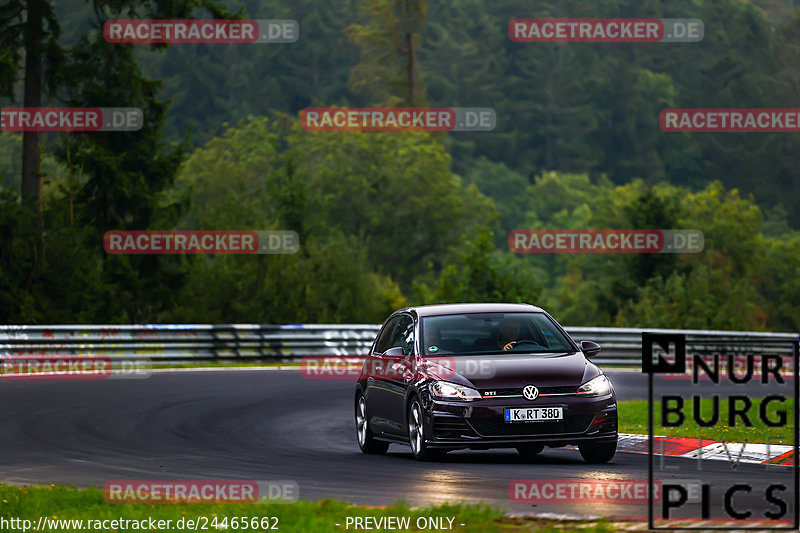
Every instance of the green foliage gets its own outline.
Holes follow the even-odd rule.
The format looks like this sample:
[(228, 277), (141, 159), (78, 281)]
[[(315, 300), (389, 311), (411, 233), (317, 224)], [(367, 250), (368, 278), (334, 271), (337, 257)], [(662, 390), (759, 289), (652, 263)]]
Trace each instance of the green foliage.
[[(320, 218), (310, 223), (308, 216), (325, 217), (304, 198), (314, 192), (314, 186), (306, 181), (308, 176), (294, 167), (293, 157), (308, 147), (295, 145), (305, 140), (303, 135), (290, 135), (285, 139), (278, 128), (264, 117), (243, 122), (193, 152), (180, 171), (175, 187), (166, 192), (163, 198), (168, 203), (186, 198), (190, 206), (180, 218), (178, 227), (197, 229), (292, 229), (301, 233), (301, 250), (294, 255), (218, 256), (187, 258), (188, 280), (179, 297), (180, 304), (168, 313), (169, 319), (178, 321), (261, 322), (342, 322), (379, 321), (406, 301), (391, 278), (371, 272), (366, 246), (354, 235), (345, 235), (335, 224), (347, 222)], [(282, 148), (284, 141), (287, 145), (285, 154)]]
[(22, 144), (22, 135), (17, 133), (9, 132), (0, 132), (0, 185), (12, 189), (18, 189), (20, 185)]
[[(446, 524), (446, 517), (458, 517), (465, 525), (458, 528), (465, 533), (515, 533), (521, 530), (542, 533), (552, 533), (577, 528), (586, 533), (607, 533), (615, 531), (616, 524), (601, 521), (566, 521), (562, 519), (526, 518), (509, 518), (504, 510), (484, 504), (448, 503), (427, 507), (412, 506), (401, 500), (386, 506), (358, 506), (334, 500), (283, 502), (260, 501), (243, 504), (222, 503), (126, 504), (108, 503), (101, 488), (90, 487), (81, 489), (59, 485), (39, 486), (22, 486), (0, 485), (1, 518), (22, 528), (26, 522), (14, 522), (17, 518), (36, 525), (42, 516), (48, 520), (44, 523), (51, 530), (73, 531), (81, 529), (101, 529), (100, 524), (108, 524), (117, 519), (123, 526), (121, 530), (132, 530), (153, 520), (157, 528), (166, 531), (176, 531), (189, 527), (237, 530), (268, 531), (272, 528), (289, 533), (305, 533), (315, 531), (331, 531), (342, 516), (355, 517), (360, 521), (368, 518), (383, 521), (385, 517), (407, 517), (413, 526), (420, 519), (439, 518)], [(439, 529), (432, 526), (420, 531), (431, 532)]]
[(0, 323), (90, 323), (98, 319), (97, 309), (102, 288), (100, 282), (100, 255), (95, 248), (86, 245), (89, 228), (70, 224), (66, 203), (44, 210), (41, 220), (22, 207), (20, 194), (0, 186)]
[(733, 279), (725, 270), (701, 263), (686, 274), (673, 273), (665, 280), (658, 278), (650, 281), (618, 316), (616, 325), (628, 327), (648, 327), (694, 329), (744, 330), (763, 330), (766, 317), (757, 304), (760, 299), (758, 292), (748, 279)]
[(754, 280), (765, 300), (764, 309), (770, 329), (781, 331), (800, 331), (800, 307), (796, 304), (800, 299), (800, 276), (798, 276), (798, 257), (800, 257), (800, 234), (795, 234), (783, 239), (766, 239), (758, 253), (756, 265), (754, 269)]
[[(157, 100), (160, 82), (144, 78), (134, 59), (131, 46), (106, 43), (99, 31), (89, 31), (67, 48), (59, 42), (60, 26), (54, 9), (55, 3), (49, 0), (11, 1), (0, 8), (0, 36), (4, 50), (0, 58), (0, 96), (13, 97), (17, 75), (22, 68), (20, 57), (25, 55), (24, 105), (38, 107), (43, 95), (51, 96), (52, 102), (74, 107), (137, 107), (143, 109), (145, 121), (141, 131), (122, 133), (101, 132), (65, 134), (52, 151), (60, 164), (42, 167), (53, 180), (45, 183), (46, 205), (39, 204), (42, 178), (40, 134), (23, 133), (24, 161), (21, 184), (25, 206), (38, 208), (20, 212), (13, 194), (4, 198), (7, 247), (1, 266), (13, 303), (6, 309), (7, 319), (31, 322), (92, 321), (145, 321), (155, 319), (169, 297), (169, 284), (180, 279), (180, 273), (171, 271), (169, 262), (147, 257), (104, 256), (100, 254), (103, 232), (112, 229), (140, 229), (150, 227), (160, 190), (170, 183), (187, 147), (185, 142), (178, 146), (166, 146), (161, 130), (165, 119), (166, 103)], [(231, 16), (213, 0), (192, 0), (178, 4), (155, 1), (101, 0), (94, 2), (95, 25), (100, 26), (104, 17), (184, 18), (200, 6), (216, 17)], [(94, 302), (92, 306), (79, 305), (82, 297)]]
[[(176, 224), (182, 228), (215, 229), (291, 229), (300, 233), (301, 251), (293, 256), (219, 257), (186, 259), (190, 274), (178, 308), (168, 315), (181, 320), (198, 320), (205, 312), (214, 317), (260, 317), (269, 321), (378, 321), (405, 301), (394, 279), (409, 285), (421, 273), (420, 265), (433, 264), (461, 241), (461, 233), (481, 226), (494, 216), (493, 206), (473, 187), (467, 189), (449, 169), (449, 157), (435, 137), (425, 134), (307, 133), (296, 124), (287, 130), (263, 117), (246, 120), (193, 152), (181, 169), (174, 187), (163, 195), (162, 204), (184, 201), (190, 205)], [(264, 300), (283, 302), (276, 306), (263, 306)]]
[[(605, 174), (618, 185), (640, 177), (653, 184), (662, 179), (679, 186), (702, 187), (715, 180), (755, 196), (762, 205), (784, 204), (794, 228), (800, 223), (800, 179), (797, 173), (799, 148), (796, 136), (776, 134), (753, 135), (665, 134), (657, 127), (658, 112), (665, 107), (791, 107), (797, 92), (799, 13), (785, 4), (730, 1), (658, 0), (602, 3), (577, 1), (555, 3), (537, 0), (521, 5), (517, 0), (422, 3), (394, 0), (369, 3), (367, 12), (359, 12), (357, 0), (323, 3), (307, 0), (279, 0), (269, 3), (245, 0), (224, 2), (237, 8), (244, 7), (249, 18), (294, 18), (301, 24), (303, 38), (290, 45), (177, 45), (156, 56), (143, 46), (135, 48), (147, 75), (165, 80), (164, 95), (174, 102), (166, 126), (172, 140), (181, 139), (190, 123), (202, 142), (249, 115), (265, 116), (272, 110), (293, 113), (314, 103), (345, 105), (406, 101), (408, 47), (401, 29), (411, 27), (418, 50), (415, 79), (424, 80), (428, 104), (440, 106), (491, 106), (497, 110), (498, 127), (491, 133), (460, 133), (447, 138), (446, 145), (454, 157), (454, 169), (463, 176), (482, 155), (528, 177), (551, 170), (570, 173)], [(526, 16), (647, 17), (694, 17), (707, 21), (703, 42), (679, 44), (527, 44), (510, 42), (505, 31), (509, 19)], [(85, 31), (78, 14), (87, 11), (84, 0), (65, 0), (57, 5), (65, 40), (72, 41), (75, 33)], [(203, 12), (202, 3), (161, 3), (164, 9), (191, 4), (195, 12)], [(359, 84), (359, 92), (348, 87), (348, 79)]]
[(193, 126), (197, 142), (202, 143), (223, 132), (228, 126), (251, 116), (265, 116), (274, 111), (294, 113), (313, 104), (357, 105), (365, 103), (348, 88), (349, 68), (356, 59), (357, 46), (349, 41), (344, 30), (354, 21), (355, 0), (322, 3), (316, 0), (279, 0), (272, 2), (245, 0), (241, 2), (226, 2), (244, 7), (251, 19), (294, 19), (300, 24), (301, 36), (296, 43), (275, 45), (203, 44), (172, 46), (161, 55), (139, 46), (136, 51), (146, 75), (165, 81), (163, 93), (172, 103), (166, 128), (172, 140), (181, 138), (189, 127)]
[(506, 245), (506, 237), (524, 218), (527, 199), (524, 194), (529, 184), (526, 177), (508, 168), (505, 164), (493, 162), (481, 156), (466, 172), (463, 179), (466, 184), (476, 186), (480, 192), (493, 199), (498, 206), (502, 206), (499, 220), (493, 229), (495, 233), (497, 245), (502, 247)]
[[(649, 281), (639, 292), (636, 302), (631, 302), (627, 310), (617, 317), (617, 322), (649, 323), (656, 327), (679, 327), (751, 330), (766, 329), (768, 317), (764, 307), (773, 307), (771, 296), (783, 302), (786, 295), (771, 294), (764, 285), (765, 279), (759, 276), (759, 265), (773, 263), (767, 254), (774, 246), (774, 241), (761, 235), (762, 217), (760, 210), (752, 201), (740, 198), (737, 191), (725, 191), (719, 183), (714, 183), (701, 192), (684, 196), (681, 226), (689, 228), (703, 228), (705, 243), (704, 253), (686, 256), (683, 271), (670, 274), (663, 272)], [(775, 327), (787, 321), (778, 319), (771, 326)], [(785, 280), (793, 276), (784, 271)]]
[(467, 187), (449, 169), (450, 157), (433, 135), (422, 133), (308, 133), (295, 124), (286, 131), (264, 118), (252, 118), (195, 151), (183, 167), (170, 200), (191, 196), (191, 206), (180, 222), (181, 227), (224, 228), (235, 224), (255, 229), (271, 226), (298, 231), (302, 240), (337, 233), (356, 236), (369, 247), (368, 262), (371, 269), (380, 269), (407, 285), (419, 273), (419, 265), (442, 259), (450, 246), (459, 242), (462, 233), (493, 221), (496, 216), (492, 204), (473, 187)]
[[(799, 139), (785, 134), (746, 135), (662, 133), (656, 119), (664, 107), (791, 107), (797, 96), (798, 12), (778, 2), (763, 8), (751, 1), (632, 0), (604, 3), (576, 0), (567, 2), (466, 0), (425, 4), (398, 0), (371, 2), (367, 13), (359, 12), (356, 0), (323, 3), (310, 0), (279, 0), (267, 3), (247, 0), (226, 3), (245, 8), (251, 18), (294, 18), (301, 24), (302, 39), (290, 45), (186, 45), (170, 47), (163, 55), (154, 55), (144, 46), (136, 49), (147, 75), (165, 80), (164, 95), (174, 101), (166, 126), (172, 140), (181, 139), (189, 125), (194, 125), (199, 141), (205, 141), (249, 115), (263, 116), (274, 110), (293, 114), (310, 104), (360, 105), (407, 101), (407, 48), (400, 28), (408, 21), (418, 42), (416, 89), (424, 83), (427, 103), (436, 106), (489, 106), (497, 109), (498, 127), (492, 132), (454, 134), (445, 139), (457, 173), (464, 175), (483, 156), (527, 177), (551, 171), (605, 175), (619, 185), (639, 177), (654, 185), (662, 179), (678, 186), (701, 188), (714, 180), (753, 195), (763, 205), (785, 204), (793, 228), (800, 225)], [(707, 21), (703, 42), (666, 44), (550, 43), (528, 44), (511, 42), (505, 32), (510, 19), (529, 16), (614, 17), (694, 17)], [(62, 13), (80, 12), (85, 0), (63, 0)], [(402, 5), (423, 15), (402, 18)], [(64, 23), (64, 33), (71, 35), (77, 25)]]
[(423, 283), (415, 287), (416, 299), (420, 303), (494, 302), (535, 303), (542, 291), (531, 271), (527, 269), (522, 261), (507, 252), (494, 250), (491, 231), (482, 228), (471, 238), (466, 239), (463, 245), (453, 253), (453, 261), (442, 272), (439, 278), (432, 288)]
[(175, 180), (175, 186), (168, 189), (162, 196), (161, 206), (165, 207), (177, 203), (188, 204), (177, 223), (179, 229), (265, 229), (278, 223), (282, 218), (280, 210), (284, 205), (279, 196), (281, 192), (278, 155), (280, 139), (279, 134), (265, 116), (241, 122), (237, 127), (231, 127), (220, 137), (213, 138), (202, 147), (195, 149), (182, 166)]
[[(40, 45), (45, 69), (42, 90), (53, 105), (142, 107), (147, 121), (140, 132), (94, 132), (42, 137), (42, 211), (35, 216), (22, 210), (19, 199), (21, 135), (0, 132), (0, 317), (7, 322), (131, 322), (135, 321), (376, 322), (409, 299), (420, 303), (500, 300), (539, 303), (569, 325), (792, 330), (800, 329), (800, 235), (791, 229), (800, 225), (800, 140), (795, 136), (661, 133), (657, 114), (666, 107), (790, 107), (796, 98), (800, 15), (785, 5), (734, 1), (532, 2), (465, 0), (456, 3), (401, 0), (318, 2), (312, 0), (145, 2), (125, 0), (37, 0), (43, 11)], [(112, 46), (103, 41), (97, 26), (105, 18), (179, 18), (192, 16), (298, 20), (303, 37), (291, 45)], [(494, 132), (415, 133), (304, 132), (293, 116), (307, 105), (424, 105), (437, 106), (494, 107), (499, 121)], [(301, 251), (291, 256), (108, 256), (100, 245), (107, 229), (293, 229), (301, 236)], [(525, 17), (697, 17), (707, 22), (704, 41), (684, 44), (521, 44), (507, 39), (508, 20)], [(690, 228), (705, 233), (705, 250), (697, 254), (512, 254), (506, 249), (509, 230), (526, 228)], [(21, 92), (24, 2), (11, 0), (0, 6), (0, 95), (5, 103)], [(193, 125), (203, 145), (192, 152), (185, 132)]]
[(405, 300), (396, 285), (389, 278), (369, 272), (366, 249), (356, 238), (340, 235), (323, 240), (312, 237), (302, 243), (300, 253), (289, 255), (222, 256), (196, 258), (177, 306), (166, 315), (169, 321), (225, 323), (231, 322), (280, 323), (379, 323), (394, 310), (405, 305)]
[(305, 132), (297, 126), (287, 138), (286, 167), (292, 170), (292, 178), (304, 184), (309, 193), (302, 203), (304, 213), (301, 235), (324, 234), (333, 228), (364, 239), (370, 250), (369, 261), (372, 268), (389, 274), (406, 287), (420, 272), (420, 265), (441, 263), (450, 247), (460, 241), (461, 235), (483, 225), (492, 224), (496, 218), (494, 205), (474, 187), (465, 187), (459, 177), (451, 172), (449, 155), (432, 134), (417, 132), (368, 133), (354, 132)]
[(426, 20), (428, 0), (359, 0), (358, 5), (365, 24), (352, 24), (346, 31), (351, 40), (360, 46), (363, 60), (351, 69), (350, 84), (355, 91), (370, 94), (373, 102), (382, 105), (394, 105), (418, 107), (425, 106), (425, 93), (418, 62), (418, 56), (421, 43), (419, 32)]
[(23, 63), (26, 54), (40, 56), (44, 74), (41, 78), (47, 82), (45, 87), (41, 87), (41, 79), (38, 83), (40, 90), (46, 89), (49, 94), (56, 93), (58, 86), (58, 73), (64, 52), (58, 43), (61, 31), (52, 0), (6, 0), (0, 7), (0, 96), (15, 99), (15, 87), (18, 75), (24, 72)]
[[(562, 273), (546, 287), (543, 298), (546, 307), (558, 310), (559, 319), (571, 325), (590, 325), (737, 330), (794, 330), (800, 325), (789, 301), (798, 288), (793, 275), (800, 267), (797, 237), (764, 235), (762, 213), (752, 199), (742, 199), (736, 190), (726, 190), (717, 182), (696, 193), (665, 185), (650, 188), (640, 180), (625, 186), (597, 186), (573, 176), (564, 179), (572, 185), (576, 197), (584, 198), (585, 204), (536, 218), (538, 227), (665, 229), (699, 229), (704, 232), (704, 251), (694, 254), (576, 254), (553, 258), (553, 271)], [(530, 193), (533, 198), (540, 197), (539, 188), (553, 183), (557, 176), (537, 179)]]

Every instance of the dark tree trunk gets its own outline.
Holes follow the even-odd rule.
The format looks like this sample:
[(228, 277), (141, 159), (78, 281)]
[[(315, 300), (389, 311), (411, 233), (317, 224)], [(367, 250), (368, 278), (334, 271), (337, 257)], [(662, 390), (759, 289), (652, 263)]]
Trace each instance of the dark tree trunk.
[[(40, 107), (42, 98), (42, 45), (44, 0), (27, 0), (27, 18), (24, 29), (25, 65), (24, 94), (24, 107)], [(24, 204), (30, 207), (37, 207), (40, 202), (41, 189), (40, 164), (40, 132), (23, 132), (22, 172), (21, 192)]]

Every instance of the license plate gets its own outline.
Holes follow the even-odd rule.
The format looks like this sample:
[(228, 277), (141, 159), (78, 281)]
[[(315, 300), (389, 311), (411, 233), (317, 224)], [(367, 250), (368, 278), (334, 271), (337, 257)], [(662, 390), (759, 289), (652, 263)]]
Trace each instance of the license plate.
[(538, 408), (505, 408), (505, 421), (510, 423), (517, 422), (552, 421), (562, 420), (563, 416), (563, 407), (540, 407)]

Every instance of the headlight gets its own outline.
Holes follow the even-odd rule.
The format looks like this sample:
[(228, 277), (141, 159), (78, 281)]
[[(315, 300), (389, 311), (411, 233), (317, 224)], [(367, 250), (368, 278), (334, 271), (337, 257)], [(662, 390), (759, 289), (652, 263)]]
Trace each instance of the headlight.
[(589, 396), (591, 397), (608, 395), (611, 391), (611, 384), (605, 375), (600, 375), (581, 385), (578, 389), (578, 394), (584, 396)]
[(434, 381), (429, 386), (429, 390), (434, 397), (441, 399), (456, 401), (471, 401), (483, 398), (478, 391), (469, 387), (459, 385), (443, 381)]

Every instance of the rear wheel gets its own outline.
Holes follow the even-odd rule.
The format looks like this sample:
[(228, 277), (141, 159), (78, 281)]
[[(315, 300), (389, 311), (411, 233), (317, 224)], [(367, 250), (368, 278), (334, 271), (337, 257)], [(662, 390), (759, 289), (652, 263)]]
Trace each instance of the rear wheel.
[(390, 443), (376, 440), (369, 427), (365, 399), (360, 392), (356, 399), (355, 408), (355, 418), (358, 444), (362, 452), (366, 454), (384, 454), (388, 449)]
[(427, 461), (441, 459), (445, 454), (438, 450), (428, 448), (425, 442), (426, 438), (424, 426), (423, 412), (420, 403), (418, 399), (414, 399), (409, 407), (408, 420), (409, 438), (412, 454), (417, 461)]
[(534, 443), (522, 445), (515, 447), (520, 455), (526, 458), (531, 458), (536, 456), (542, 452), (544, 448), (544, 444)]
[(606, 463), (610, 461), (615, 455), (617, 444), (617, 440), (616, 439), (612, 441), (585, 441), (579, 444), (579, 450), (581, 455), (586, 462), (595, 464)]

